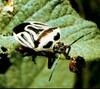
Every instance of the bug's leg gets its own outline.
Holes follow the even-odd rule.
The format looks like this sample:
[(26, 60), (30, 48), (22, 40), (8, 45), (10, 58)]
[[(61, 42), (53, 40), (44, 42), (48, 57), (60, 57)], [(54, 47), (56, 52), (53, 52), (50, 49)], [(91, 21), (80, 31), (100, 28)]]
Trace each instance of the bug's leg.
[(52, 67), (52, 71), (50, 75), (49, 80), (50, 81), (53, 75), (54, 71), (57, 66), (57, 65), (60, 60), (59, 61), (60, 54), (57, 59), (55, 61)]
[(55, 61), (55, 57), (56, 58), (54, 53), (51, 53), (48, 57), (48, 69), (51, 69)]
[(24, 54), (22, 55), (23, 57), (28, 56), (32, 56), (32, 60), (34, 63), (35, 65), (36, 63), (35, 59), (37, 55), (37, 52), (36, 52), (32, 49), (25, 47), (21, 46), (23, 47), (21, 47), (15, 50), (19, 51), (21, 54)]
[(36, 64), (35, 57), (36, 59), (37, 53), (37, 52), (32, 49), (27, 49), (27, 53), (26, 56), (32, 56), (32, 60), (34, 63), (35, 64)]
[(71, 49), (71, 46), (66, 47), (68, 48), (67, 55), (68, 56)]
[(36, 60), (35, 59), (37, 55), (37, 52), (36, 51), (32, 51), (31, 55), (32, 53), (32, 60), (34, 63), (35, 64), (36, 64)]
[(21, 53), (23, 57), (26, 56), (30, 56), (32, 54), (32, 50), (29, 48), (22, 46), (18, 48), (16, 48), (17, 51)]
[(35, 65), (36, 63), (35, 59), (37, 55), (37, 52), (32, 49), (27, 48), (26, 51), (28, 52), (24, 55), (27, 56), (32, 56), (32, 60), (34, 63)]
[[(67, 45), (64, 46), (64, 51), (62, 52), (65, 57), (65, 58), (69, 60), (70, 58), (69, 53), (71, 49), (71, 47)], [(67, 53), (66, 51), (67, 48)]]
[(32, 55), (32, 60), (34, 63), (35, 65), (36, 63), (36, 59), (35, 61), (36, 55), (34, 55), (33, 57)]
[(48, 69), (51, 69), (54, 63), (55, 59), (51, 57), (49, 58), (48, 59)]

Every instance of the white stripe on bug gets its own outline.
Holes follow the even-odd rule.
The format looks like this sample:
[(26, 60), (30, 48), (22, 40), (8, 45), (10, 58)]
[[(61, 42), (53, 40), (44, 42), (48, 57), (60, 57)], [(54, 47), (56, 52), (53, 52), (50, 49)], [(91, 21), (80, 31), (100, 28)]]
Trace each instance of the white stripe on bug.
[(17, 36), (14, 32), (13, 34), (14, 36), (17, 41), (22, 45), (26, 47), (28, 46), (26, 44), (22, 42), (18, 39), (20, 35), (18, 33)]
[(28, 32), (32, 35), (33, 35), (34, 39), (32, 40), (37, 40), (37, 34), (32, 30), (28, 29), (29, 26), (33, 27), (31, 26), (33, 25), (27, 25), (24, 30)]
[(43, 25), (33, 24), (32, 26), (37, 29), (45, 29), (43, 30), (48, 29), (48, 26)]
[[(25, 46), (25, 47), (29, 47), (29, 48), (35, 48), (28, 43), (28, 40), (30, 39), (29, 34), (27, 32), (22, 32), (17, 34), (16, 36), (18, 41), (19, 41), (20, 44), (22, 44), (23, 46)], [(27, 41), (21, 35), (25, 36), (25, 37), (27, 37)], [(18, 39), (18, 38), (20, 38)], [(26, 36), (25, 35), (26, 35)], [(20, 39), (20, 40), (19, 39)]]
[(34, 45), (34, 41), (29, 33), (25, 32), (23, 32), (24, 35), (26, 39), (28, 44), (29, 44), (30, 48), (34, 48), (35, 46)]
[(31, 21), (28, 23), (32, 24), (30, 25), (34, 27), (32, 28), (39, 29), (43, 29), (44, 30), (49, 28), (47, 24), (46, 23), (42, 23), (37, 21)]

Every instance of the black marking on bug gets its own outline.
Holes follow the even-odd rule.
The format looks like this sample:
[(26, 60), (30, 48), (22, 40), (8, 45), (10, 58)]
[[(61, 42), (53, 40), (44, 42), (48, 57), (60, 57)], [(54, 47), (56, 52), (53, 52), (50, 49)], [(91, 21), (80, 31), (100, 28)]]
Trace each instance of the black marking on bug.
[(24, 38), (27, 42), (26, 36), (25, 38), (24, 34), (21, 34), (22, 38)]
[(18, 39), (24, 44), (24, 43), (19, 37)]
[(30, 25), (30, 23), (26, 22), (28, 23), (23, 23), (16, 26), (13, 30), (16, 34), (24, 31), (24, 28), (28, 25)]
[(7, 51), (7, 48), (3, 47), (1, 47), (2, 51), (5, 52)]
[(40, 42), (38, 41), (34, 41), (35, 47), (36, 48), (37, 48)]
[(58, 32), (56, 36), (54, 36), (54, 39), (55, 41), (60, 39), (60, 34)]
[(50, 41), (45, 45), (44, 44), (43, 48), (50, 48), (52, 46), (53, 42), (51, 41)]
[(37, 29), (30, 26), (27, 27), (27, 28), (33, 31), (37, 34), (44, 29)]

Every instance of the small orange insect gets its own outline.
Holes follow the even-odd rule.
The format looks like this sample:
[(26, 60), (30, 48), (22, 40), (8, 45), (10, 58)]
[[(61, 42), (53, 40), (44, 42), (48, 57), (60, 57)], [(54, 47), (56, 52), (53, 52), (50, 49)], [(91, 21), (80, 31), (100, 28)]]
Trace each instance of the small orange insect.
[(77, 73), (80, 73), (84, 67), (86, 63), (85, 62), (84, 58), (80, 56), (76, 56), (78, 57), (74, 57), (70, 58), (70, 60), (69, 67), (70, 71)]

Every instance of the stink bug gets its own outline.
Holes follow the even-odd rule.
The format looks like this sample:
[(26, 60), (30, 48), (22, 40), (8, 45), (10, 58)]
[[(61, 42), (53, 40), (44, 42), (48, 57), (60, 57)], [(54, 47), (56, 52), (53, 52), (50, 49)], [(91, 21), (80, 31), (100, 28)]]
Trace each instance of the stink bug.
[[(25, 22), (23, 23), (22, 23), (16, 26), (13, 30), (13, 32), (14, 36), (19, 43), (26, 49), (22, 50), (24, 49), (19, 49), (21, 53), (24, 53), (24, 55), (32, 55), (34, 63), (36, 63), (35, 58), (38, 55), (42, 55), (48, 57), (48, 68), (51, 69), (57, 57), (56, 54), (62, 54), (64, 55), (66, 59), (73, 59), (69, 56), (70, 48), (71, 50), (71, 45), (75, 43), (77, 41), (84, 36), (84, 35), (80, 37), (73, 42), (69, 45), (65, 45), (64, 43), (60, 41), (61, 36), (60, 29), (57, 27), (50, 27), (46, 24), (38, 22)], [(75, 59), (73, 64), (73, 60), (71, 60), (70, 67), (69, 67), (71, 71), (76, 72), (78, 70), (74, 71), (73, 70), (73, 68), (76, 69), (78, 68), (74, 68), (79, 66), (73, 66), (75, 67), (71, 66), (79, 61), (76, 60)], [(67, 53), (66, 51), (67, 49)], [(85, 62), (84, 60), (83, 62)]]
[[(27, 55), (31, 55), (33, 56), (33, 60), (35, 64), (36, 62), (35, 63), (35, 58), (38, 54), (39, 55), (47, 56), (48, 58), (48, 68), (51, 68), (55, 60), (56, 56), (57, 55), (55, 55), (57, 51), (56, 49), (58, 49), (58, 45), (60, 46), (59, 47), (63, 44), (60, 44), (60, 29), (56, 27), (54, 27), (52, 28), (47, 25), (43, 23), (37, 22), (26, 22), (21, 24), (20, 24), (13, 29), (14, 33), (13, 31), (14, 36), (19, 43), (23, 46), (24, 46), (25, 50), (23, 52)], [(59, 49), (59, 53), (61, 53), (60, 51)], [(57, 45), (55, 44), (59, 44)]]

